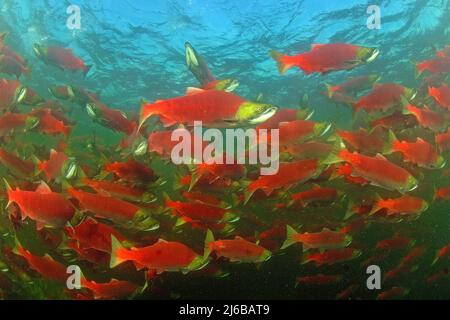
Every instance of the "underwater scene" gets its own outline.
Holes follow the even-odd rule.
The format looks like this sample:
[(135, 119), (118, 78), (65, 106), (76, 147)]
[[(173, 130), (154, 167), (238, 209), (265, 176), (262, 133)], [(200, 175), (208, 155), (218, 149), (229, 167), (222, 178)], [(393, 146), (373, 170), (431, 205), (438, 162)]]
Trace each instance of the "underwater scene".
[(218, 299), (385, 300), (395, 299), (450, 299), (450, 4), (448, 0), (389, 1), (311, 0), (133, 0), (0, 0), (0, 300)]

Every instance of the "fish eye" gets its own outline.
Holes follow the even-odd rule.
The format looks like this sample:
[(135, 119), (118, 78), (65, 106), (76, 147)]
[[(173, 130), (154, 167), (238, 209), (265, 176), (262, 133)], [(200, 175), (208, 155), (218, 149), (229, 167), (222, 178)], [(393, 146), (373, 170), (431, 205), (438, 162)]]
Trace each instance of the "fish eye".
[(40, 46), (39, 44), (35, 44), (33, 47), (33, 50), (35, 54), (39, 57), (41, 54), (40, 50)]
[(374, 49), (373, 51), (366, 61), (369, 62), (371, 62), (376, 59), (376, 58), (379, 54), (380, 50), (379, 52), (379, 49), (375, 48), (377, 49)]
[(88, 103), (86, 105), (86, 109), (89, 116), (93, 118), (97, 117), (97, 108), (94, 104)]
[(71, 179), (72, 178), (76, 175), (77, 171), (77, 166), (75, 161), (74, 161), (69, 164), (65, 174), (65, 178), (67, 179)]

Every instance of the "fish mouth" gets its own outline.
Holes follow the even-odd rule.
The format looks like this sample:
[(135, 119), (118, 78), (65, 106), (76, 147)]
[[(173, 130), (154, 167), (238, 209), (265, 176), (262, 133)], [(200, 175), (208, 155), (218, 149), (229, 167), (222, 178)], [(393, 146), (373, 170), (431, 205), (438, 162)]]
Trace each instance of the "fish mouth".
[(381, 51), (377, 48), (375, 48), (370, 55), (366, 60), (367, 63), (371, 62), (376, 59), (380, 52)]
[(143, 155), (147, 153), (148, 143), (145, 139), (139, 143), (134, 147), (133, 152), (134, 155), (139, 156)]
[(91, 118), (97, 118), (101, 115), (99, 115), (99, 111), (96, 105), (91, 103), (87, 103), (86, 106), (86, 110), (88, 114)]
[(67, 179), (71, 179), (76, 176), (78, 169), (75, 159), (71, 158), (69, 162), (65, 167), (64, 172), (64, 177)]
[(19, 103), (22, 102), (25, 97), (27, 93), (27, 89), (26, 87), (22, 87), (18, 89), (17, 98), (16, 100), (18, 104)]
[(186, 64), (189, 66), (194, 65), (192, 66), (198, 67), (199, 65), (198, 58), (197, 60), (196, 53), (193, 48), (189, 42), (186, 42), (185, 44), (185, 48)]
[(34, 52), (37, 57), (41, 57), (42, 53), (41, 48), (39, 44), (34, 44), (33, 49)]
[(314, 131), (315, 131), (316, 136), (319, 137), (325, 135), (331, 129), (332, 125), (332, 123), (327, 123), (323, 122), (325, 123), (319, 123)]
[(225, 92), (231, 92), (235, 90), (240, 84), (238, 80), (234, 79), (233, 79), (230, 84), (229, 84), (225, 90)]
[(297, 113), (297, 118), (300, 119), (304, 120), (308, 120), (314, 115), (315, 111), (314, 109), (306, 108), (302, 109), (300, 109)]
[(271, 107), (255, 118), (249, 120), (249, 123), (252, 124), (257, 124), (262, 123), (266, 121), (270, 118), (277, 112), (278, 108), (276, 107)]
[(446, 161), (441, 155), (436, 162), (436, 164), (431, 168), (434, 169), (441, 169), (446, 166)]
[(27, 119), (26, 128), (28, 130), (32, 130), (38, 126), (40, 122), (39, 118), (35, 117), (31, 117)]

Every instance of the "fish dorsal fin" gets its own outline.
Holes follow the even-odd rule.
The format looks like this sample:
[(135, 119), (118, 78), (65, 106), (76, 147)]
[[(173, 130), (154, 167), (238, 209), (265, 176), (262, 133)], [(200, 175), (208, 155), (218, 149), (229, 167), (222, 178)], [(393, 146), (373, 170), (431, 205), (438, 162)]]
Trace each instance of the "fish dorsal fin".
[(382, 154), (378, 153), (377, 154), (375, 158), (382, 160), (387, 160)]
[(161, 238), (159, 240), (158, 238), (158, 243), (166, 243), (169, 242)]
[(325, 227), (322, 229), (322, 232), (332, 232), (329, 228)]
[(193, 87), (188, 87), (186, 90), (186, 95), (192, 95), (200, 93), (205, 91), (204, 89)]
[(316, 49), (322, 46), (324, 46), (324, 44), (312, 44), (311, 47), (311, 49)]
[(48, 185), (43, 181), (41, 181), (40, 185), (37, 187), (36, 192), (40, 193), (41, 194), (47, 194), (52, 193), (52, 191)]
[(235, 240), (239, 240), (246, 241), (245, 239), (240, 236), (235, 236)]

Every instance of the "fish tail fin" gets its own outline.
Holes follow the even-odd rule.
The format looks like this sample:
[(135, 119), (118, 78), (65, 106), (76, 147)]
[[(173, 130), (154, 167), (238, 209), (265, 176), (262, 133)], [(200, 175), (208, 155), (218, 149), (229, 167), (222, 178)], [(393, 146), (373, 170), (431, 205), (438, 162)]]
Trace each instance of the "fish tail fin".
[(123, 250), (125, 249), (122, 245), (119, 240), (117, 240), (112, 234), (111, 236), (111, 251), (110, 268), (113, 268), (118, 265), (126, 261), (127, 260), (118, 257), (118, 252), (119, 250)]
[(203, 257), (206, 259), (210, 254), (211, 252), (210, 243), (214, 242), (214, 236), (211, 230), (209, 228), (206, 233), (204, 245), (204, 253)]
[(93, 67), (91, 66), (93, 65), (86, 65), (83, 70), (83, 74), (85, 78), (91, 69)]
[(295, 239), (293, 238), (297, 233), (297, 231), (292, 227), (288, 225), (286, 225), (286, 239), (281, 248), (279, 249), (284, 249), (296, 243)]
[(290, 57), (286, 55), (280, 53), (274, 50), (270, 50), (272, 51), (269, 51), (270, 56), (277, 62), (278, 69), (280, 74), (284, 74), (287, 70), (294, 66), (294, 65), (288, 62), (288, 61)]

